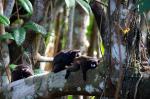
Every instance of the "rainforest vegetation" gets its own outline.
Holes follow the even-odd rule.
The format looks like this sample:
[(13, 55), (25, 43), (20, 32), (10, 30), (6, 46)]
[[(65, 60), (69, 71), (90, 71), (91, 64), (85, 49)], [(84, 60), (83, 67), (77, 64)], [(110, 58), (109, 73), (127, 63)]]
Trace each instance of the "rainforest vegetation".
[(149, 99), (150, 93), (150, 25), (150, 0), (0, 0), (0, 99)]

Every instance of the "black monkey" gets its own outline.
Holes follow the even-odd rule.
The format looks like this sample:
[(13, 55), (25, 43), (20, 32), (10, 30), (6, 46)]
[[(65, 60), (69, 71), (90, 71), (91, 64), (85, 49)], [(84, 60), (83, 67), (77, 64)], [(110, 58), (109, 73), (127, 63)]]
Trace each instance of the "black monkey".
[(20, 62), (21, 64), (16, 66), (14, 70), (12, 70), (12, 81), (15, 81), (21, 79), (26, 78), (30, 76), (33, 76), (34, 74), (32, 67), (32, 64), (30, 58), (30, 53), (24, 52), (23, 54)]
[(67, 72), (65, 78), (67, 79), (72, 71), (73, 72), (74, 72), (80, 69), (82, 70), (83, 76), (83, 80), (86, 81), (86, 72), (90, 69), (95, 69), (99, 63), (101, 61), (97, 59), (92, 57), (86, 56), (81, 56), (75, 59), (74, 60), (72, 64), (72, 65), (67, 68)]
[(32, 69), (30, 68), (31, 67), (23, 64), (22, 64), (18, 66), (13, 70), (15, 71), (12, 71), (12, 81), (15, 81), (21, 79), (26, 78), (33, 75), (34, 74)]
[(81, 51), (77, 50), (71, 50), (69, 51), (62, 51), (57, 54), (54, 58), (53, 63), (53, 68), (52, 72), (56, 73), (65, 69), (67, 68), (65, 67), (71, 65), (71, 64), (76, 57), (79, 57), (79, 52)]

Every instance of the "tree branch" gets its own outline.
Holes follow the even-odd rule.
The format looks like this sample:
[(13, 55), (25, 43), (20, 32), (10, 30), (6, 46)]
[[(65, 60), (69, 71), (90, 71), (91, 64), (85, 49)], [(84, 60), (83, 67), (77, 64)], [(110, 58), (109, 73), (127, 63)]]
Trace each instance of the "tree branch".
[(90, 1), (90, 6), (95, 17), (98, 27), (99, 30), (101, 34), (102, 39), (104, 43), (104, 47), (105, 46), (107, 41), (106, 36), (106, 35), (108, 32), (108, 22), (107, 22), (105, 13), (101, 5), (98, 1), (92, 1), (91, 3)]
[(6, 0), (6, 6), (4, 11), (4, 15), (8, 18), (10, 18), (12, 13), (13, 8), (15, 3), (15, 0)]
[[(9, 66), (10, 59), (9, 55), (9, 51), (8, 46), (6, 41), (0, 41), (0, 65), (1, 63), (2, 67), (0, 67), (0, 76), (2, 76), (6, 79), (5, 80), (0, 77), (0, 87), (1, 85), (4, 86), (5, 85), (11, 81), (11, 74), (8, 64)], [(0, 35), (6, 34), (5, 33), (5, 28), (3, 24), (0, 24)], [(3, 5), (2, 0), (0, 0), (0, 14), (3, 15)], [(9, 79), (9, 82), (8, 81)]]
[(87, 81), (86, 82), (81, 79), (80, 76), (79, 77), (81, 71), (75, 72), (69, 76), (72, 76), (67, 79), (67, 80), (65, 79), (66, 71), (67, 70), (65, 70), (58, 73), (48, 73), (32, 76), (28, 78), (19, 80), (12, 83), (2, 88), (2, 92), (0, 93), (0, 97), (2, 94), (7, 92), (7, 95), (4, 95), (4, 99), (8, 98), (15, 99), (20, 99), (29, 97), (36, 98), (47, 98), (51, 96), (51, 95), (58, 96), (72, 94), (96, 95), (100, 96), (101, 94), (101, 90), (99, 89), (99, 85), (100, 79), (95, 77), (94, 70), (88, 72), (89, 74), (87, 75), (93, 75), (93, 77), (89, 77)]
[(37, 59), (37, 61), (42, 62), (52, 62), (53, 61), (53, 57), (42, 56), (38, 53), (36, 57)]

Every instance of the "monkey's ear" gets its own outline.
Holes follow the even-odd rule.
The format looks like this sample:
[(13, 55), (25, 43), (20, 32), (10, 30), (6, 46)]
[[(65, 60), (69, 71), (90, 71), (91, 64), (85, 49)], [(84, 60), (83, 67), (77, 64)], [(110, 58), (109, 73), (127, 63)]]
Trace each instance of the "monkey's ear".
[(76, 52), (80, 52), (80, 50), (76, 50)]
[(80, 52), (80, 50), (70, 50), (67, 52)]
[(98, 65), (102, 60), (100, 59), (98, 59), (97, 61)]

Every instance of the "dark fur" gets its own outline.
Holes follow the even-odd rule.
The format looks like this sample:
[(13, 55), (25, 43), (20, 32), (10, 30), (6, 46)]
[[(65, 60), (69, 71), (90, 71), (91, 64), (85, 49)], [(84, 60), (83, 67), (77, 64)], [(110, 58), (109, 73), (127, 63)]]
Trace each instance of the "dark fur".
[(54, 58), (53, 63), (54, 66), (52, 71), (55, 73), (56, 73), (65, 69), (66, 69), (66, 66), (70, 66), (74, 59), (79, 56), (79, 52), (81, 51), (78, 50), (71, 50), (69, 51), (65, 51), (67, 52), (63, 51), (59, 52)]
[(77, 58), (73, 61), (72, 65), (67, 68), (67, 73), (65, 78), (67, 79), (72, 71), (73, 72), (80, 70), (79, 69), (83, 70), (82, 71), (83, 75), (83, 80), (86, 81), (86, 72), (90, 69), (95, 69), (99, 63), (99, 60), (95, 58), (86, 56), (82, 56), (78, 58)]
[(12, 81), (15, 81), (21, 79), (26, 78), (33, 75), (33, 73), (32, 69), (28, 66), (26, 66), (20, 65), (19, 67), (18, 65), (12, 73)]

